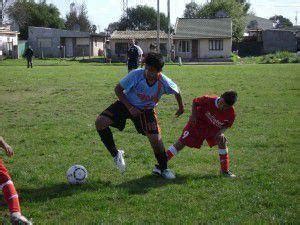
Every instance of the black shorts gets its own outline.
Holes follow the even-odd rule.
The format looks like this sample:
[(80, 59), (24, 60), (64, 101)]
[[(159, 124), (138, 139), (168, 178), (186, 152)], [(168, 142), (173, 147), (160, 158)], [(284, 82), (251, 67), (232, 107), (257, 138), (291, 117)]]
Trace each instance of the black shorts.
[(130, 71), (138, 68), (139, 65), (138, 62), (132, 62), (128, 61), (128, 70)]
[(141, 114), (140, 115), (136, 117), (132, 117), (130, 113), (126, 107), (122, 102), (118, 101), (116, 101), (100, 114), (100, 115), (105, 116), (109, 118), (114, 122), (111, 126), (117, 128), (121, 131), (125, 128), (126, 122), (127, 119), (131, 119), (133, 122), (138, 133), (145, 135), (148, 134), (159, 134), (160, 132), (160, 127), (159, 127), (156, 113), (154, 109), (149, 109), (143, 110)]

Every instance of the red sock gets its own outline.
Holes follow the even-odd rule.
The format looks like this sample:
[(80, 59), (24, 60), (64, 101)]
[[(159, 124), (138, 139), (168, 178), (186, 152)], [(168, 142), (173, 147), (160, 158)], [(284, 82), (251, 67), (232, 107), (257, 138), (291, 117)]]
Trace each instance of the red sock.
[(10, 180), (9, 180), (3, 184), (0, 185), (2, 188), (2, 193), (3, 191), (5, 201), (7, 202), (10, 213), (16, 212), (20, 212), (20, 206), (19, 202), (18, 195), (14, 186), (13, 182)]
[(229, 170), (229, 157), (227, 149), (219, 149), (219, 154), (221, 169), (222, 172), (228, 172)]
[(168, 161), (175, 156), (178, 152), (176, 148), (172, 145), (172, 147), (171, 145), (167, 151), (166, 150), (167, 159)]
[(166, 153), (167, 157), (167, 160), (169, 160), (175, 155), (169, 150), (168, 149)]

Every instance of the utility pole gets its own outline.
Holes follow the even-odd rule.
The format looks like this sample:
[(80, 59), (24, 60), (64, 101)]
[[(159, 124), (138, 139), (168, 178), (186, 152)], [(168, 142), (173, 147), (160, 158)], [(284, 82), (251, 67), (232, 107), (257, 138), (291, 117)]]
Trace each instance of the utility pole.
[(295, 21), (295, 25), (298, 25), (298, 11), (296, 11)]
[(159, 54), (160, 52), (160, 0), (157, 0), (157, 50)]
[(167, 5), (168, 3), (168, 39), (167, 58), (169, 62), (171, 58), (171, 35), (170, 26), (171, 28), (170, 19), (170, 0), (168, 0)]
[(123, 12), (123, 16), (127, 17), (128, 2), (128, 0), (122, 0)]

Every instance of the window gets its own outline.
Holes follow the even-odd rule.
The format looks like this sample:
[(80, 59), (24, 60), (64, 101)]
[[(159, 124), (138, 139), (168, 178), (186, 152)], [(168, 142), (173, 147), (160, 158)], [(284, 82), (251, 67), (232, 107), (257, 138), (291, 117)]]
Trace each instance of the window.
[(186, 53), (191, 51), (190, 41), (179, 41), (178, 52)]
[(118, 54), (127, 54), (128, 47), (127, 43), (115, 43), (115, 53)]
[(223, 50), (223, 40), (209, 40), (209, 50), (212, 51), (218, 51)]

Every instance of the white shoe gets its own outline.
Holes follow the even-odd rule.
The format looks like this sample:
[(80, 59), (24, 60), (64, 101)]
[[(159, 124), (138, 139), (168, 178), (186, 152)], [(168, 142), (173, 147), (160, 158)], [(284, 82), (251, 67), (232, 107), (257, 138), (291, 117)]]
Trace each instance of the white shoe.
[(124, 151), (122, 150), (118, 150), (118, 154), (114, 157), (114, 161), (117, 167), (120, 171), (122, 173), (124, 173), (126, 169), (126, 167), (124, 157)]
[(14, 212), (13, 214), (12, 212), (10, 216), (11, 224), (16, 225), (32, 225), (32, 222), (30, 221), (19, 212)]
[(152, 171), (152, 174), (155, 175), (161, 176), (161, 171), (158, 167), (158, 165), (155, 165), (155, 166)]
[(174, 173), (169, 169), (166, 169), (161, 172), (161, 176), (166, 179), (175, 179), (176, 178)]
[(229, 178), (236, 178), (236, 175), (234, 174), (230, 171), (225, 172), (221, 171), (221, 176)]

